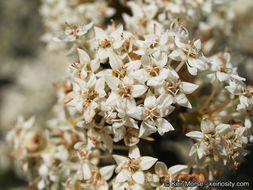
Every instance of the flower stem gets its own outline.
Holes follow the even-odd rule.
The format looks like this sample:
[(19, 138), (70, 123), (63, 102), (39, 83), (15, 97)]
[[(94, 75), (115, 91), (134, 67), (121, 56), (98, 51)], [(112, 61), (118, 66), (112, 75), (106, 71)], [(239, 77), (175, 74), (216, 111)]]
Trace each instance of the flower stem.
[(179, 65), (176, 67), (175, 71), (178, 72), (179, 72), (182, 67), (184, 66), (185, 62), (186, 61), (181, 61)]
[(201, 113), (205, 110), (208, 105), (209, 107), (209, 105), (211, 102), (217, 90), (217, 88), (213, 88), (212, 92), (205, 103), (204, 104), (199, 110), (198, 112)]

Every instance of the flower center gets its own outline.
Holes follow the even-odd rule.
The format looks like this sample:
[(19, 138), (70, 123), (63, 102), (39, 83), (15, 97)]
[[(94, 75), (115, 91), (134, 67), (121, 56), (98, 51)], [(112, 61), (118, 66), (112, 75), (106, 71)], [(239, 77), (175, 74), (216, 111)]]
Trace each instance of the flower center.
[(151, 66), (147, 67), (147, 71), (149, 72), (150, 76), (154, 77), (158, 75), (159, 75), (159, 67), (158, 69), (157, 65), (153, 64)]
[(126, 85), (122, 83), (123, 84), (119, 84), (118, 87), (119, 91), (118, 89), (118, 94), (122, 97), (127, 98), (125, 97), (130, 97), (131, 95), (131, 86), (130, 85)]
[(146, 109), (145, 112), (146, 119), (149, 119), (153, 121), (154, 120), (158, 119), (159, 115), (160, 115), (159, 112), (158, 108), (155, 107), (151, 109)]
[(127, 164), (127, 168), (128, 167), (133, 171), (131, 172), (136, 172), (139, 168), (139, 167), (140, 160), (139, 159), (129, 158), (129, 160)]
[(164, 86), (164, 90), (165, 90), (170, 94), (174, 96), (176, 96), (177, 92), (178, 94), (179, 88), (179, 80), (176, 82), (166, 82), (166, 84)]
[(98, 97), (98, 93), (93, 89), (89, 89), (89, 90), (84, 92), (83, 94), (83, 98), (85, 99), (83, 106), (84, 107), (85, 107), (91, 103), (94, 99)]
[(123, 68), (118, 71), (116, 70), (112, 70), (112, 75), (120, 79), (123, 79), (127, 74), (127, 72), (126, 68), (123, 67)]
[(102, 41), (99, 46), (102, 48), (107, 48), (111, 47), (111, 44), (109, 40), (107, 39), (106, 39)]

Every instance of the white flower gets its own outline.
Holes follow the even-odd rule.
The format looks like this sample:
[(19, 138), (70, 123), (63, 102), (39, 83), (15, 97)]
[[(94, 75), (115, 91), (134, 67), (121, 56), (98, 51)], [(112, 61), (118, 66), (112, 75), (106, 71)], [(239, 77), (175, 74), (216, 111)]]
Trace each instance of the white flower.
[(167, 95), (161, 95), (157, 98), (149, 92), (148, 94), (144, 101), (144, 105), (142, 106), (138, 106), (129, 110), (127, 113), (132, 117), (138, 120), (142, 120), (142, 123), (141, 123), (139, 136), (147, 136), (157, 131), (158, 131), (160, 135), (162, 135), (166, 132), (174, 130), (172, 126), (167, 120), (162, 117), (164, 117), (168, 115), (172, 112), (174, 108), (171, 104), (173, 100), (172, 101), (171, 96)]
[[(215, 127), (213, 123), (209, 120), (205, 119), (201, 121), (201, 131), (203, 132), (197, 131), (191, 131), (185, 135), (197, 141), (192, 147), (190, 151), (189, 155), (197, 154), (199, 159), (202, 159), (204, 156), (211, 160), (215, 161), (216, 163), (219, 162), (224, 165), (231, 165), (236, 168), (237, 166), (237, 160), (242, 156), (247, 154), (243, 149), (244, 144), (248, 143), (248, 137), (247, 128), (242, 126), (239, 124), (234, 124), (230, 125), (221, 123)], [(232, 158), (232, 163), (231, 161)]]
[(96, 27), (94, 27), (95, 31), (96, 40), (98, 44), (98, 50), (97, 54), (99, 59), (102, 61), (105, 61), (109, 56), (109, 63), (112, 69), (117, 70), (117, 69), (122, 67), (123, 63), (119, 55), (115, 53), (115, 50), (117, 50), (121, 48), (125, 42), (130, 36), (130, 34), (126, 32), (123, 31), (123, 27), (121, 24), (118, 28), (109, 35), (108, 36), (107, 32), (100, 28)]
[(222, 53), (220, 53), (209, 58), (208, 60), (211, 65), (211, 71), (213, 71), (213, 73), (209, 74), (208, 77), (210, 77), (213, 81), (217, 78), (220, 82), (226, 81), (230, 79), (232, 79), (240, 81), (245, 81), (245, 78), (243, 78), (239, 76), (238, 75), (235, 67), (233, 68), (232, 64), (230, 61), (231, 57), (229, 53), (220, 54)]
[(168, 70), (168, 76), (165, 80), (162, 86), (157, 89), (157, 92), (161, 94), (169, 94), (173, 97), (170, 97), (173, 99), (173, 103), (177, 103), (177, 104), (188, 108), (192, 108), (192, 107), (185, 94), (190, 94), (198, 88), (198, 85), (192, 83), (186, 82), (181, 81), (178, 75), (175, 71), (171, 69), (172, 70)]
[(129, 75), (141, 83), (143, 83), (147, 82), (147, 85), (150, 86), (157, 86), (162, 84), (165, 79), (169, 75), (167, 67), (166, 69), (165, 67), (167, 63), (167, 59), (168, 60), (166, 55), (162, 55), (162, 58), (159, 60), (158, 61), (150, 56), (144, 55), (141, 60), (141, 61), (143, 68), (139, 69), (136, 71), (132, 73)]
[(68, 181), (68, 185), (75, 187), (78, 185), (81, 189), (89, 189), (96, 190), (94, 189), (104, 190), (108, 190), (109, 188), (109, 186), (107, 182), (111, 177), (113, 173), (115, 166), (113, 165), (102, 167), (99, 169), (95, 166), (88, 162), (85, 162), (81, 164), (81, 167), (78, 167), (78, 168), (74, 176), (73, 177), (69, 177)]
[(120, 184), (120, 186), (124, 186), (124, 182), (130, 182), (134, 181), (136, 183), (140, 185), (144, 185), (145, 177), (145, 171), (149, 169), (154, 165), (157, 160), (157, 159), (152, 157), (146, 156), (141, 157), (140, 154), (139, 150), (137, 146), (130, 147), (128, 159), (127, 157), (120, 156), (118, 155), (112, 155), (115, 160), (118, 166), (115, 170), (116, 173), (118, 173), (115, 181), (116, 184)]
[(242, 92), (239, 97), (239, 99), (240, 103), (237, 106), (237, 110), (240, 111), (247, 110), (251, 110), (253, 106), (253, 91), (252, 87), (247, 87), (249, 88), (244, 88)]
[(243, 92), (243, 86), (239, 83), (233, 80), (229, 80), (229, 85), (225, 87), (231, 94), (236, 95), (240, 95), (241, 93), (242, 90)]
[(208, 154), (209, 153), (208, 146), (208, 142), (204, 139), (209, 138), (209, 133), (213, 133), (215, 132), (214, 128), (215, 129), (214, 125), (211, 121), (207, 119), (203, 119), (201, 122), (201, 132), (199, 131), (192, 131), (186, 134), (186, 136), (191, 138), (197, 141), (192, 147), (189, 154), (190, 156), (196, 153), (198, 153), (197, 154), (200, 160), (203, 156), (204, 156)]
[(73, 63), (70, 68), (73, 70), (72, 73), (73, 77), (81, 78), (82, 79), (86, 79), (89, 75), (89, 74), (93, 73), (98, 70), (98, 69), (100, 65), (93, 60), (91, 60), (88, 54), (83, 50), (78, 48), (77, 51), (78, 51), (79, 59), (80, 59), (79, 62)]
[(96, 77), (94, 74), (90, 74), (90, 77), (87, 82), (79, 78), (74, 78), (75, 82), (74, 85), (76, 86), (76, 90), (69, 93), (66, 97), (67, 100), (71, 100), (67, 102), (69, 106), (74, 106), (79, 112), (83, 113), (86, 123), (91, 123), (96, 113), (95, 110), (98, 106), (98, 102), (100, 98), (104, 97), (106, 93), (105, 94), (104, 88), (105, 82), (103, 78), (96, 79)]
[[(123, 98), (129, 98), (127, 97), (133, 98), (131, 97), (136, 98), (141, 96), (147, 91), (147, 87), (145, 85), (139, 84), (134, 84), (134, 80), (126, 76), (121, 80), (116, 77), (110, 75), (106, 75), (105, 78), (105, 80), (108, 85), (112, 91), (120, 97)], [(116, 96), (115, 98), (117, 98)]]
[[(62, 28), (66, 23), (66, 22), (70, 24), (64, 34), (57, 38), (54, 38), (58, 41), (62, 41), (66, 42), (70, 41), (73, 42), (73, 41), (77, 42), (76, 38), (83, 33), (87, 29), (83, 25), (90, 23), (94, 23), (95, 25), (103, 23), (105, 19), (110, 17), (115, 13), (115, 9), (108, 6), (108, 2), (104, 0), (92, 1), (94, 2), (88, 1), (74, 1), (60, 0), (62, 1), (56, 0), (43, 0), (40, 10), (43, 19), (43, 23), (46, 29), (46, 33), (42, 36), (42, 40), (46, 42), (48, 50), (63, 50), (63, 48), (66, 48), (66, 44), (60, 43), (62, 44), (56, 43), (52, 40), (55, 35), (55, 32), (62, 30)], [(82, 24), (82, 25), (74, 25), (77, 23)], [(77, 31), (73, 28), (79, 28)]]
[(144, 5), (139, 5), (136, 3), (132, 1), (129, 1), (127, 5), (129, 6), (132, 12), (133, 16), (130, 16), (124, 13), (123, 16), (124, 21), (126, 24), (127, 28), (131, 28), (131, 31), (136, 32), (137, 32), (140, 34), (145, 34), (148, 29), (152, 28), (149, 22), (154, 18), (158, 10), (158, 7), (153, 3), (143, 6)]
[(64, 34), (63, 34), (53, 40), (57, 41), (72, 42), (76, 40), (81, 39), (79, 38), (83, 36), (92, 28), (93, 24), (94, 23), (89, 23), (89, 24), (81, 26), (79, 25), (74, 25), (68, 26), (65, 30)]
[(191, 75), (197, 75), (197, 71), (200, 70), (204, 70), (206, 69), (206, 65), (204, 56), (200, 53), (201, 45), (201, 41), (199, 40), (194, 41), (189, 44), (186, 44), (180, 41), (180, 37), (179, 39), (176, 35), (175, 40), (175, 42), (178, 48), (178, 49), (173, 50), (169, 56), (173, 60), (186, 62), (188, 70), (189, 71)]

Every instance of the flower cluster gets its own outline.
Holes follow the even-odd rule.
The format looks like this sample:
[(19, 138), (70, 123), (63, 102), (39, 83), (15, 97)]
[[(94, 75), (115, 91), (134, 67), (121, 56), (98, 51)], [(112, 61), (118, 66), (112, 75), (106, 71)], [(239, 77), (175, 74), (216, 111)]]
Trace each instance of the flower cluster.
[[(10, 131), (8, 140), (14, 147), (13, 154), (26, 171), (31, 170), (36, 176), (32, 181), (40, 190), (47, 186), (54, 190), (61, 186), (67, 189), (122, 189), (164, 189), (164, 181), (192, 181), (201, 182), (214, 179), (227, 167), (237, 169), (243, 157), (248, 152), (244, 149), (247, 143), (252, 142), (253, 138), (251, 130), (253, 95), (253, 88), (242, 83), (245, 79), (239, 76), (236, 68), (230, 60), (230, 54), (226, 52), (221, 52), (209, 57), (203, 56), (201, 39), (192, 40), (184, 23), (174, 17), (180, 14), (195, 16), (199, 14), (207, 14), (221, 1), (187, 1), (184, 6), (181, 1), (147, 1), (131, 1), (127, 3), (132, 12), (132, 16), (123, 14), (124, 25), (114, 23), (103, 28), (97, 24), (97, 20), (89, 19), (94, 23), (80, 22), (81, 16), (75, 14), (80, 25), (68, 25), (63, 32), (53, 39), (58, 42), (68, 42), (73, 44), (71, 54), (75, 59), (69, 66), (67, 80), (55, 84), (58, 94), (58, 101), (52, 110), (54, 117), (46, 123), (44, 130), (37, 130), (33, 126), (33, 119), (26, 121), (20, 120), (15, 128)], [(149, 156), (140, 156), (141, 141), (154, 141), (152, 134), (157, 133), (161, 136), (172, 131), (181, 132), (195, 141), (189, 154), (195, 158), (193, 163), (189, 162), (184, 165), (176, 165), (169, 168), (157, 159)], [(128, 150), (128, 157), (114, 153), (117, 148)], [(105, 9), (102, 18), (109, 14), (111, 9)], [(184, 131), (180, 131), (180, 125), (186, 126)], [(96, 18), (97, 14), (94, 10), (92, 18)], [(87, 10), (79, 8), (82, 4), (77, 6), (77, 10)], [(70, 9), (75, 13), (73, 4)], [(70, 13), (65, 10), (68, 19)], [(209, 89), (203, 89), (209, 85)], [(96, 2), (91, 5), (96, 6)]]
[(212, 179), (214, 178), (213, 175), (217, 175), (217, 171), (222, 172), (221, 168), (225, 165), (232, 168), (238, 168), (239, 164), (243, 159), (247, 152), (243, 147), (248, 143), (250, 139), (249, 132), (250, 129), (247, 123), (241, 124), (242, 123), (236, 124), (224, 124), (222, 123), (216, 126), (211, 121), (207, 119), (203, 119), (201, 123), (201, 131), (191, 131), (185, 135), (193, 139), (196, 143), (192, 147), (189, 154), (191, 156), (195, 154), (200, 161), (198, 164), (199, 166), (202, 161), (204, 166), (210, 165), (208, 166), (209, 173), (209, 178)]
[[(70, 1), (66, 0), (43, 0), (40, 12), (43, 17), (44, 24), (46, 29), (46, 33), (42, 36), (42, 40), (47, 43), (47, 48), (52, 50), (56, 50), (65, 44), (57, 44), (52, 41), (53, 36), (54, 38), (55, 33), (60, 31), (65, 28), (66, 24), (72, 26), (68, 32), (71, 32), (71, 29), (78, 24), (86, 24), (92, 22), (95, 24), (101, 24), (107, 18), (111, 17), (115, 13), (114, 9), (109, 7), (107, 1), (103, 0), (91, 1), (93, 0), (74, 0)], [(81, 31), (77, 32), (81, 34)]]

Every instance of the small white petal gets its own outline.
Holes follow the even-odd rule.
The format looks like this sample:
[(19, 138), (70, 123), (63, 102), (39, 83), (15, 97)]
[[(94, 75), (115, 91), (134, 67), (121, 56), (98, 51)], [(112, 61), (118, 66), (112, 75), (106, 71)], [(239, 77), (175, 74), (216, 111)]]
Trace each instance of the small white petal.
[(178, 49), (174, 50), (173, 49), (172, 53), (170, 53), (169, 57), (174, 60), (178, 61), (182, 61), (186, 60), (186, 56), (182, 50)]
[(144, 184), (145, 178), (144, 173), (141, 171), (137, 171), (137, 173), (136, 171), (132, 177), (136, 183), (140, 184)]
[(147, 96), (144, 101), (144, 106), (148, 108), (156, 107), (157, 103), (157, 101), (156, 97), (151, 95), (147, 95)]
[(165, 45), (168, 41), (168, 32), (164, 33), (163, 33), (160, 38), (160, 44)]
[(134, 146), (130, 148), (129, 151), (129, 157), (132, 158), (136, 159), (140, 157), (140, 152), (138, 147), (136, 146)]
[(88, 73), (85, 67), (83, 67), (81, 71), (80, 76), (81, 79), (85, 79), (87, 77)]
[(134, 98), (142, 96), (147, 90), (147, 87), (144, 85), (133, 85), (132, 88), (132, 95)]
[(218, 80), (222, 82), (227, 80), (229, 78), (228, 74), (227, 74), (223, 72), (218, 72), (216, 73)]
[(106, 76), (104, 77), (106, 82), (110, 88), (110, 89), (115, 90), (117, 90), (120, 83), (121, 83), (120, 79), (119, 79), (116, 77), (108, 75), (104, 75)]
[(242, 81), (246, 81), (246, 79), (237, 75), (233, 74), (231, 74), (231, 77), (237, 80)]
[(90, 106), (89, 106), (84, 109), (84, 113), (83, 116), (84, 114), (84, 119), (86, 122), (87, 123), (91, 123), (93, 119), (96, 114), (95, 109)]
[(145, 55), (145, 51), (142, 49), (140, 49), (133, 52), (134, 53), (138, 55)]
[(113, 91), (109, 96), (106, 101), (106, 105), (111, 106), (116, 106), (117, 105), (120, 98), (118, 94), (115, 94)]
[(205, 63), (202, 58), (192, 58), (190, 57), (187, 62), (189, 66), (197, 68), (201, 70), (205, 69)]
[(85, 179), (86, 180), (91, 178), (92, 176), (91, 170), (90, 169), (88, 165), (88, 163), (87, 165), (86, 163), (82, 165), (83, 179)]
[(203, 119), (201, 122), (201, 131), (206, 134), (214, 131), (215, 127), (213, 123), (209, 120), (207, 119)]
[(155, 163), (158, 159), (156, 158), (151, 157), (147, 156), (144, 156), (140, 158), (141, 162), (140, 160), (140, 169), (144, 171), (150, 169)]
[(122, 67), (123, 63), (120, 57), (112, 51), (111, 51), (109, 55), (109, 61), (110, 65), (112, 68), (112, 69), (116, 70)]
[(158, 161), (155, 166), (155, 173), (158, 175), (164, 175), (162, 176), (168, 175), (168, 169), (165, 163)]
[(180, 105), (191, 109), (192, 107), (190, 103), (185, 95), (186, 94), (181, 94), (175, 97), (176, 102)]
[(119, 127), (121, 128), (113, 128), (114, 136), (113, 142), (114, 140), (114, 142), (118, 142), (124, 138), (125, 137), (126, 129), (123, 127)]
[(113, 157), (117, 164), (118, 165), (122, 163), (126, 163), (128, 160), (129, 159), (123, 156), (117, 155), (113, 155)]
[[(29, 121), (28, 119), (23, 125), (23, 128), (26, 129), (28, 129), (32, 127), (35, 121), (35, 117), (33, 115), (30, 119), (29, 117)], [(21, 118), (20, 120), (22, 120)]]
[(174, 177), (174, 175), (179, 173), (180, 172), (184, 171), (189, 167), (186, 165), (176, 165), (171, 167), (168, 169), (168, 173), (169, 171), (170, 175), (173, 175)]
[(250, 119), (248, 118), (246, 118), (244, 124), (244, 126), (248, 129), (252, 128), (252, 123)]
[(112, 51), (111, 50), (107, 48), (105, 49), (103, 48), (99, 48), (97, 54), (100, 60), (104, 61), (108, 58)]
[(158, 62), (158, 66), (160, 67), (164, 67), (167, 63), (168, 62), (168, 58), (167, 55), (165, 56), (163, 56), (161, 60), (161, 61)]
[(109, 165), (111, 166), (106, 166), (101, 168), (100, 170), (100, 174), (102, 175), (105, 180), (109, 180), (111, 177), (115, 168), (115, 165)]
[(240, 127), (236, 129), (235, 134), (236, 134), (241, 137), (243, 137), (244, 133), (246, 130), (246, 128), (244, 127)]
[(115, 31), (110, 34), (110, 37), (114, 38), (116, 40), (120, 39), (123, 32), (123, 25), (122, 25), (118, 26), (118, 27)]
[(187, 64), (187, 68), (190, 74), (194, 76), (198, 75), (197, 74), (197, 68), (190, 66)]
[(95, 89), (95, 91), (99, 93), (99, 97), (104, 97), (106, 94), (104, 90), (105, 86), (105, 79), (103, 78), (99, 78), (101, 79), (96, 80)]
[(44, 189), (46, 186), (46, 184), (44, 180), (40, 180), (38, 184), (37, 185), (38, 189)]
[(173, 127), (166, 119), (162, 118), (158, 118), (158, 126), (157, 126), (159, 134), (162, 135), (167, 132), (175, 130), (174, 129)]
[(200, 86), (192, 83), (186, 82), (181, 82), (180, 86), (182, 90), (185, 94), (190, 94), (194, 91)]
[(141, 66), (141, 61), (140, 60), (136, 60), (134, 61), (130, 61), (130, 62), (125, 64), (126, 68), (127, 66), (127, 71), (128, 71), (130, 75), (129, 76), (131, 75), (131, 72), (138, 70)]
[(247, 108), (249, 106), (248, 99), (248, 98), (244, 96), (240, 96), (239, 100), (240, 98), (240, 103), (246, 106)]
[(141, 59), (141, 62), (144, 67), (151, 65), (151, 58), (147, 55), (143, 55)]
[(157, 127), (156, 129), (155, 124), (152, 125), (147, 123), (148, 122), (143, 121), (141, 124), (140, 130), (139, 133), (139, 137), (145, 136), (149, 136), (151, 134), (156, 132), (157, 131)]
[(179, 76), (175, 70), (171, 69), (170, 68), (168, 72), (170, 72), (168, 74), (169, 78), (173, 80), (174, 81), (175, 81), (180, 78), (179, 77)]
[(127, 113), (128, 115), (133, 118), (138, 120), (142, 120), (144, 118), (143, 113), (143, 107), (139, 106), (131, 108), (127, 111)]
[(169, 77), (169, 76), (171, 73), (170, 69), (165, 68), (161, 68), (163, 69), (160, 69), (159, 76), (161, 79), (159, 80), (163, 80), (162, 81)]
[(39, 168), (39, 174), (42, 176), (46, 176), (48, 173), (48, 167), (44, 164), (42, 164)]
[(228, 135), (228, 137), (232, 136), (232, 135), (234, 132), (231, 126), (227, 124), (218, 124), (220, 125), (216, 126), (216, 129), (215, 127), (216, 132), (222, 135)]
[(121, 183), (127, 181), (131, 181), (131, 176), (132, 178), (130, 171), (126, 170), (128, 169), (123, 169), (117, 176), (115, 182), (117, 183)]
[(199, 50), (201, 49), (201, 42), (199, 38), (198, 41), (197, 39), (194, 43), (194, 45), (198, 51)]
[(196, 153), (198, 146), (197, 148), (198, 144), (196, 142), (193, 146), (192, 144), (191, 150), (190, 148), (189, 156), (191, 156)]
[[(145, 7), (145, 11), (147, 14), (146, 15), (149, 19), (153, 19), (157, 13), (158, 9), (158, 8), (155, 4), (151, 4)], [(141, 10), (140, 8), (139, 10)], [(157, 24), (158, 26), (158, 23)]]
[(184, 44), (186, 43), (182, 42), (182, 39), (180, 38), (181, 37), (176, 35), (175, 38), (175, 43), (177, 46), (178, 47), (182, 49), (188, 48), (187, 47), (188, 44)]
[(148, 79), (149, 77), (147, 71), (143, 69), (139, 69), (141, 70), (138, 70), (134, 72), (129, 74), (129, 75), (135, 79), (139, 82), (144, 84)]
[(199, 140), (203, 139), (203, 133), (199, 131), (192, 131), (188, 133), (187, 132), (186, 136), (199, 141)]
[(82, 64), (86, 64), (85, 65), (90, 62), (90, 58), (88, 54), (83, 50), (78, 48), (79, 49), (77, 49), (80, 60), (81, 65)]
[(87, 87), (88, 89), (95, 86), (97, 79), (96, 81), (96, 76), (94, 74), (90, 74), (90, 78), (87, 83)]
[(96, 38), (96, 39), (101, 40), (103, 40), (107, 38), (108, 37), (105, 31), (102, 29), (98, 27), (94, 27)]
[(163, 117), (167, 116), (168, 115), (174, 110), (174, 106), (171, 106), (171, 105), (173, 102), (173, 97), (169, 94), (164, 94), (160, 95), (156, 100), (156, 104), (157, 103), (160, 110), (160, 116)]
[(82, 128), (85, 126), (85, 122), (84, 121), (80, 121), (76, 123), (76, 126)]
[(137, 122), (138, 121), (136, 121), (132, 118), (128, 118), (126, 121), (125, 125), (128, 126), (132, 127), (136, 129), (139, 129)]
[(197, 149), (197, 153), (200, 160), (204, 155), (208, 154), (208, 152), (209, 152), (207, 148), (208, 148), (206, 144), (202, 141)]
[(163, 79), (159, 76), (155, 77), (153, 77), (148, 80), (147, 84), (148, 86), (152, 86), (156, 87), (157, 86), (162, 85), (162, 84), (164, 80), (165, 79)]

